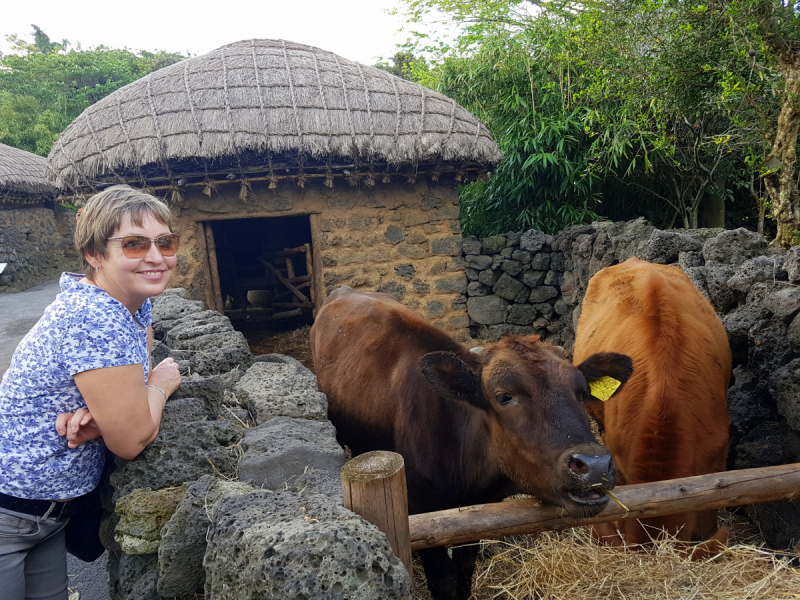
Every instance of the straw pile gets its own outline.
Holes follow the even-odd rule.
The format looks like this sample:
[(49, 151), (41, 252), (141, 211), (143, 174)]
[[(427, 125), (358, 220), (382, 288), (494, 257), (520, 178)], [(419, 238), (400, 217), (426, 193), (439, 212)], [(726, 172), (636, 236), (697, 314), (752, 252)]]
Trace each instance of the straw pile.
[(248, 40), (227, 45), (202, 56), (190, 58), (153, 73), (122, 88), (87, 108), (63, 133), (50, 152), (49, 164), (54, 182), (62, 189), (93, 189), (112, 182), (151, 186), (159, 182), (178, 187), (178, 181), (197, 177), (207, 181), (224, 175), (244, 181), (258, 172), (276, 178), (289, 170), (299, 175), (314, 169), (325, 172), (341, 166), (375, 168), (378, 163), (397, 169), (405, 165), (452, 163), (463, 169), (471, 165), (492, 166), (503, 156), (486, 128), (473, 115), (447, 97), (409, 81), (313, 47), (280, 40)]
[(46, 160), (34, 154), (0, 143), (0, 203), (6, 203), (25, 204), (53, 200), (57, 191), (46, 179)]
[[(724, 513), (732, 532), (728, 549), (717, 558), (695, 563), (679, 553), (669, 541), (658, 542), (654, 554), (624, 553), (596, 545), (585, 528), (481, 542), (481, 552), (473, 586), (473, 599), (478, 600), (501, 599), (572, 600), (750, 600), (800, 598), (800, 571), (795, 566), (799, 557), (764, 550), (758, 531), (745, 519)], [(430, 599), (419, 562), (415, 566), (415, 599)]]
[(314, 373), (313, 359), (310, 347), (310, 326), (306, 325), (290, 331), (274, 331), (267, 323), (255, 321), (238, 320), (233, 322), (237, 330), (244, 334), (248, 342), (251, 352), (255, 355), (271, 354), (276, 353), (294, 358)]

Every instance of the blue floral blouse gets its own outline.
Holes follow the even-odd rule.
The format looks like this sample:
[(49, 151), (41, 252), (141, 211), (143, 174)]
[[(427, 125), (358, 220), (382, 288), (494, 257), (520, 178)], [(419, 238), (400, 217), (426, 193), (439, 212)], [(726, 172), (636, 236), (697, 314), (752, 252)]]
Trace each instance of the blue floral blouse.
[(151, 304), (148, 299), (133, 317), (124, 305), (96, 286), (79, 282), (83, 275), (63, 273), (60, 280), (61, 292), (36, 324), (20, 343), (0, 384), (0, 492), (19, 498), (62, 500), (83, 495), (96, 487), (104, 465), (105, 445), (100, 437), (70, 450), (66, 439), (56, 433), (55, 422), (59, 413), (72, 412), (87, 406), (73, 380), (74, 374), (95, 369), (135, 364), (143, 365), (143, 385), (147, 380), (150, 365), (147, 344), (147, 328), (151, 323)]

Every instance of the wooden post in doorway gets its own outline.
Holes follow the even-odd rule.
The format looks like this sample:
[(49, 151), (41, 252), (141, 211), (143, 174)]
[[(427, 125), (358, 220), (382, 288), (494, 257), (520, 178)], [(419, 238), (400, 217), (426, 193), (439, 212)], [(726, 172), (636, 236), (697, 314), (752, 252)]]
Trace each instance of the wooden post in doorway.
[(316, 295), (316, 291), (314, 281), (313, 257), (312, 256), (311, 244), (307, 243), (305, 245), (304, 243), (306, 267), (310, 282), (309, 291), (311, 303), (313, 307), (314, 316), (317, 310)]
[(405, 566), (413, 580), (406, 482), (403, 457), (399, 454), (385, 451), (373, 451), (358, 456), (346, 463), (341, 472), (344, 496), (344, 507), (360, 515), (387, 535), (392, 549)]
[(214, 309), (224, 314), (224, 302), (222, 297), (216, 248), (212, 226), (209, 222), (205, 227), (206, 240), (212, 284), (214, 289), (214, 296), (216, 300)]
[(206, 243), (205, 225), (201, 222), (196, 222), (196, 227), (202, 259), (202, 268), (205, 280), (205, 305), (207, 310), (215, 310), (216, 304), (216, 296), (214, 290), (214, 285), (211, 274), (208, 251)]

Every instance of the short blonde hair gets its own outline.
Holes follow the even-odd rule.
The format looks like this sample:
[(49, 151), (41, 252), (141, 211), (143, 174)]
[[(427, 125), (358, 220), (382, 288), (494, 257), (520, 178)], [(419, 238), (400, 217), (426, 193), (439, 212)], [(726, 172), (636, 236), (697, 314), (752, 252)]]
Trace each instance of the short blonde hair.
[(93, 280), (94, 270), (87, 260), (86, 255), (105, 256), (108, 240), (120, 226), (125, 215), (129, 215), (134, 225), (142, 227), (144, 215), (148, 214), (172, 230), (172, 215), (168, 206), (161, 200), (149, 194), (126, 185), (114, 185), (91, 197), (86, 204), (78, 219), (74, 238), (75, 246), (82, 258), (85, 277)]

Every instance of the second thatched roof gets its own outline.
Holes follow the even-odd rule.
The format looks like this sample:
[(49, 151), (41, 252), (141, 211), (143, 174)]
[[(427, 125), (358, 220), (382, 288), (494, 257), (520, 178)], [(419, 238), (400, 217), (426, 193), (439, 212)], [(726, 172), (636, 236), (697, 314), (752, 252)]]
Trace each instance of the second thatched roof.
[(58, 190), (46, 180), (46, 158), (0, 143), (0, 203), (12, 203), (27, 204), (53, 200)]
[(273, 172), (276, 160), (283, 171), (307, 168), (328, 169), (346, 162), (412, 169), (426, 164), (492, 167), (503, 155), (481, 122), (451, 99), (419, 85), (313, 47), (280, 40), (249, 40), (227, 45), (202, 56), (190, 58), (153, 73), (118, 90), (85, 110), (63, 133), (50, 152), (49, 164), (54, 182), (63, 189), (83, 190), (118, 182), (152, 185), (160, 182), (175, 185), (181, 177), (215, 178), (221, 174), (243, 179), (255, 173)]

